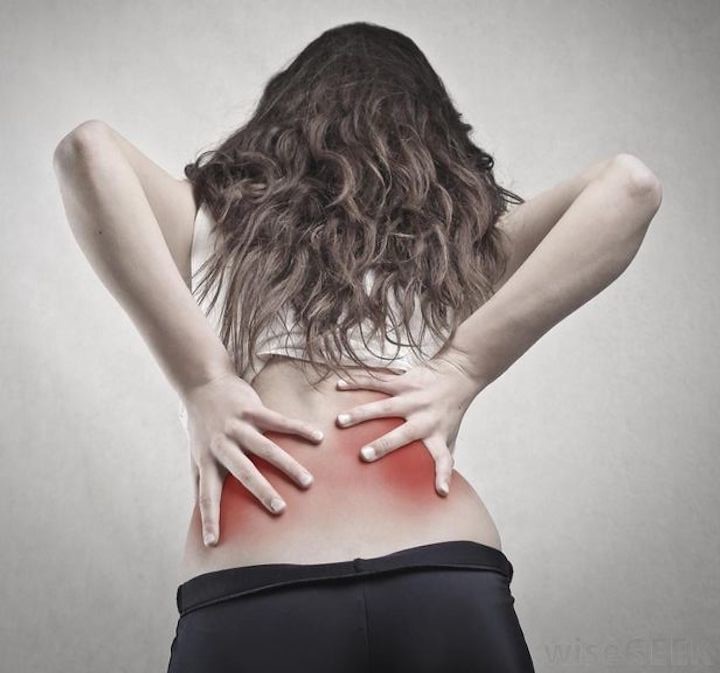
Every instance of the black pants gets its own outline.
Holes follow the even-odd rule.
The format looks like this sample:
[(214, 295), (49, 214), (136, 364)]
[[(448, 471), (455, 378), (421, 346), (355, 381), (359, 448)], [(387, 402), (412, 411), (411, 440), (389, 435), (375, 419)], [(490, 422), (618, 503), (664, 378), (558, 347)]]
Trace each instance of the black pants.
[(472, 673), (526, 673), (535, 671), (513, 606), (514, 598), (509, 590), (514, 568), (502, 551), (476, 542), (459, 540), (407, 548), (384, 556), (318, 564), (263, 564), (210, 572), (191, 579), (178, 587), (177, 604), (180, 615), (171, 649), (168, 673)]

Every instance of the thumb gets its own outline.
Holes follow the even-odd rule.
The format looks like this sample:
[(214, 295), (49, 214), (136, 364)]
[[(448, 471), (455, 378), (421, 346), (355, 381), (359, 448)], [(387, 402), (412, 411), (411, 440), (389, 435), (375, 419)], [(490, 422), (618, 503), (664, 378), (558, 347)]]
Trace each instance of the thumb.
[(198, 502), (202, 524), (203, 540), (207, 546), (215, 545), (219, 540), (219, 530), (220, 502), (222, 487), (222, 480), (215, 464), (213, 463), (199, 469)]
[(193, 496), (194, 502), (198, 502), (199, 498), (199, 472), (198, 467), (191, 455), (190, 460), (191, 479), (193, 491)]
[(425, 444), (432, 456), (435, 462), (435, 486), (438, 493), (442, 496), (447, 496), (449, 492), (450, 484), (455, 461), (453, 455), (446, 444), (445, 441), (437, 437), (432, 437), (425, 440)]

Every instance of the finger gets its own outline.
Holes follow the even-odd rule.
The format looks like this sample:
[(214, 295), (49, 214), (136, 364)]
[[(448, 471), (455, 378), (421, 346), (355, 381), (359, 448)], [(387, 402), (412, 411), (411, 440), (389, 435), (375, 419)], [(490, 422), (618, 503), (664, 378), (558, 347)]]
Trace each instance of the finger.
[(308, 487), (313, 483), (313, 475), (302, 466), (299, 462), (260, 432), (248, 426), (238, 422), (229, 424), (227, 433), (230, 438), (238, 443), (243, 449), (261, 457), (288, 475), (301, 486)]
[(199, 470), (198, 493), (198, 503), (201, 519), (204, 544), (208, 546), (217, 544), (219, 540), (219, 526), (220, 502), (222, 487), (222, 480), (216, 465), (211, 462)]
[(438, 493), (442, 496), (448, 496), (454, 465), (454, 456), (443, 440), (434, 436), (423, 440), (435, 462), (435, 486)]
[(302, 436), (312, 441), (321, 442), (324, 436), (321, 430), (317, 429), (307, 422), (297, 419), (289, 418), (282, 414), (273, 410), (266, 408), (251, 412), (251, 420), (260, 426), (263, 430), (269, 430)]
[(388, 453), (408, 444), (411, 442), (420, 438), (420, 434), (410, 423), (406, 422), (384, 435), (374, 440), (367, 445), (361, 448), (360, 452), (363, 458), (370, 462), (380, 458)]
[(211, 442), (211, 449), (220, 462), (226, 467), (241, 484), (246, 488), (272, 513), (279, 513), (287, 506), (280, 495), (260, 472), (239, 446), (223, 435), (220, 435)]
[(391, 394), (397, 390), (396, 385), (399, 377), (397, 374), (379, 373), (373, 375), (358, 372), (352, 374), (352, 380), (340, 379), (336, 382), (336, 388), (340, 390), (348, 390), (367, 389), (374, 390)]
[(348, 427), (371, 419), (385, 417), (399, 417), (404, 418), (406, 414), (411, 408), (405, 399), (396, 396), (375, 401), (362, 405), (360, 405), (338, 415), (337, 422), (341, 427)]

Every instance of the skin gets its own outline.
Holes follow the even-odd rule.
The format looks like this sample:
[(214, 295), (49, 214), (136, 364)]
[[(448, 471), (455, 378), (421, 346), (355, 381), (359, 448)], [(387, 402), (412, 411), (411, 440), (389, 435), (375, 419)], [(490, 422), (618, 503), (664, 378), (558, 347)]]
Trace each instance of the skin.
[[(354, 367), (345, 387), (331, 376), (315, 391), (306, 384), (302, 361), (273, 357), (250, 385), (235, 375), (229, 356), (190, 293), (190, 252), (196, 208), (189, 183), (169, 175), (106, 123), (93, 119), (72, 130), (58, 143), (53, 160), (68, 221), (75, 238), (102, 282), (131, 318), (188, 411), (190, 469), (195, 497), (179, 580), (222, 568), (270, 562), (314, 563), (380, 555), (411, 546), (452, 539), (468, 539), (501, 549), (499, 532), (479, 495), (454, 467), (455, 441), (464, 415), (474, 399), (553, 326), (604, 289), (624, 271), (635, 256), (663, 197), (659, 180), (639, 158), (624, 153), (597, 162), (508, 212), (498, 224), (509, 234), (509, 264), (492, 298), (461, 324), (448, 352), (404, 373), (376, 369), (376, 380)], [(378, 457), (369, 461), (360, 450), (371, 446)], [(314, 479), (308, 487), (299, 481), (305, 472)], [(272, 512), (272, 499), (282, 500), (282, 509)]]

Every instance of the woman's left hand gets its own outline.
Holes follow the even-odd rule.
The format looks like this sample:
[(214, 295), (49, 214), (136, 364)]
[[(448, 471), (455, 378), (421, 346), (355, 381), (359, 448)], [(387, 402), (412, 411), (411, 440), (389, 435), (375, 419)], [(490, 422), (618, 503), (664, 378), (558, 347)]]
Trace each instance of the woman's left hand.
[(454, 463), (455, 440), (463, 417), (470, 404), (482, 388), (466, 371), (459, 358), (448, 352), (399, 374), (374, 371), (373, 376), (366, 373), (353, 373), (353, 382), (339, 380), (336, 385), (338, 390), (368, 389), (385, 393), (391, 397), (357, 406), (337, 416), (337, 422), (343, 429), (371, 419), (386, 417), (402, 417), (406, 422), (360, 449), (363, 460), (374, 461), (413, 441), (422, 440), (435, 462), (435, 486), (438, 493), (444, 496), (448, 494)]

